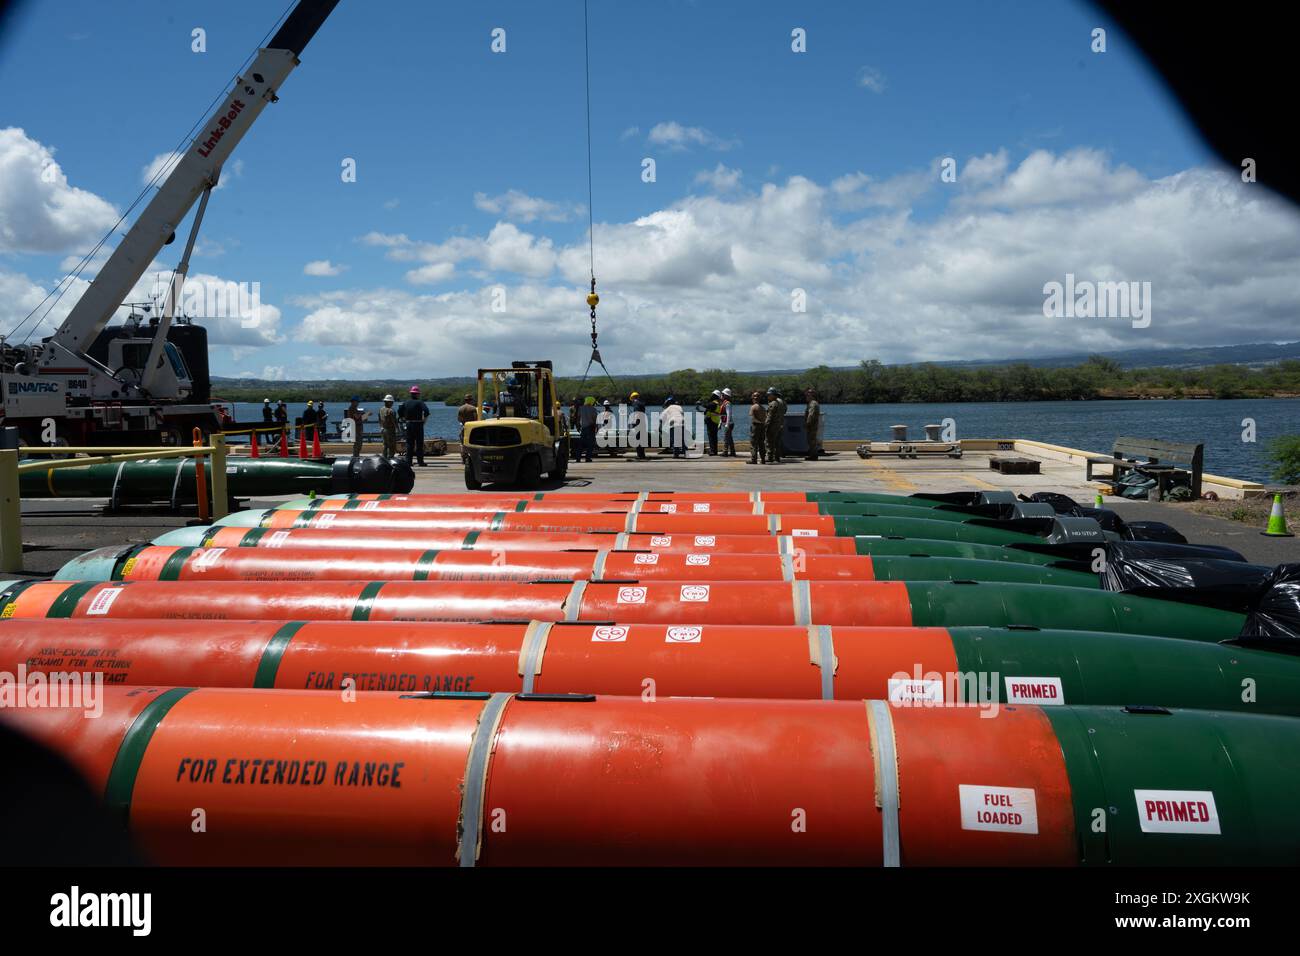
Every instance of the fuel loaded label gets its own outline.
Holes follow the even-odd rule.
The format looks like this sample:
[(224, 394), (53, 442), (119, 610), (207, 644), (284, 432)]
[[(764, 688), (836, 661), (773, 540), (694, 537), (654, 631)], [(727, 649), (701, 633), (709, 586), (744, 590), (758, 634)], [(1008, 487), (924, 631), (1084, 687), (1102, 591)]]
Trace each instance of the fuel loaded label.
[(962, 828), (968, 830), (1033, 834), (1038, 834), (1036, 796), (1033, 788), (1018, 788), (963, 784), (958, 786)]

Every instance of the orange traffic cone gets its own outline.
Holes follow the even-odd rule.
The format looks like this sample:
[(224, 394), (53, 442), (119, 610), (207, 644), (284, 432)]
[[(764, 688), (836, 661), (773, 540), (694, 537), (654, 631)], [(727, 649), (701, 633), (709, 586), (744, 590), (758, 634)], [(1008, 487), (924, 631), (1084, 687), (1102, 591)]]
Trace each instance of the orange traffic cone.
[(250, 458), (259, 458), (260, 456), (257, 432), (252, 430), (250, 433)]
[(1282, 505), (1282, 493), (1276, 493), (1274, 497), (1266, 529), (1260, 533), (1267, 536), (1288, 537), (1294, 536), (1288, 529)]
[(282, 427), (281, 431), (280, 446), (280, 457), (285, 458), (289, 458), (289, 450), (287, 434), (287, 428)]
[(322, 457), (320, 438), (318, 426), (313, 426), (313, 444), (312, 457), (318, 459)]

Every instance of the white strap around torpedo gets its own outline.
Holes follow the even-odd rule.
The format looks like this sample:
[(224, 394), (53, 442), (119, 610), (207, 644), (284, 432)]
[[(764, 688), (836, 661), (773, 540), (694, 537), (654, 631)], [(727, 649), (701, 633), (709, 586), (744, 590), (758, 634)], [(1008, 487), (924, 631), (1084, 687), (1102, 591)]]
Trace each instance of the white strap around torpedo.
[(769, 534), (777, 534), (780, 530), (780, 517), (777, 515), (768, 515), (768, 528)]
[(792, 581), (795, 579), (794, 570), (794, 555), (787, 553), (782, 553), (779, 555), (782, 571), (782, 578), (786, 581)]
[(585, 580), (578, 580), (573, 583), (571, 590), (563, 605), (565, 622), (576, 622), (580, 618), (582, 600), (586, 588), (589, 582)]
[(599, 550), (593, 563), (591, 577), (592, 580), (600, 580), (604, 578), (605, 574), (605, 567), (609, 554), (608, 550)]
[(759, 504), (761, 501), (761, 493), (756, 491), (749, 493), (749, 499), (752, 504)]
[(634, 517), (642, 512), (642, 510), (645, 503), (645, 498), (639, 495), (637, 499), (632, 503), (627, 514)]
[(778, 547), (778, 553), (783, 555), (793, 553), (793, 541), (792, 536), (782, 535), (777, 537)]
[(761, 501), (753, 502), (752, 512), (753, 514), (760, 515), (765, 513), (765, 504)]
[(613, 550), (624, 550), (628, 548), (629, 538), (628, 534), (625, 532), (619, 532), (614, 539), (614, 546)]
[(832, 628), (828, 625), (807, 625), (810, 649), (810, 657), (813, 664), (819, 667), (821, 675), (821, 687), (822, 699), (834, 700), (834, 678), (838, 663), (834, 651)]
[(550, 631), (553, 626), (552, 622), (532, 621), (526, 630), (520, 653), (519, 673), (523, 680), (522, 693), (531, 694), (535, 692), (535, 679), (540, 671)]
[(900, 867), (901, 855), (899, 825), (899, 786), (896, 743), (893, 723), (888, 703), (880, 700), (869, 700), (867, 704), (875, 774), (877, 803), (882, 815), (882, 864), (887, 867)]
[(643, 490), (637, 494), (636, 502), (642, 504), (648, 500), (649, 492)]
[[(635, 510), (628, 512), (626, 516), (625, 525), (623, 532), (627, 534), (633, 533), (636, 531), (638, 512)], [(640, 506), (634, 506), (635, 509)]]
[(474, 867), (480, 850), (486, 782), (493, 742), (506, 705), (513, 695), (509, 693), (494, 693), (484, 704), (475, 727), (468, 754), (458, 825), (459, 835), (457, 857), (460, 867)]
[(793, 596), (794, 624), (804, 626), (812, 624), (810, 588), (810, 582), (806, 580), (791, 581)]

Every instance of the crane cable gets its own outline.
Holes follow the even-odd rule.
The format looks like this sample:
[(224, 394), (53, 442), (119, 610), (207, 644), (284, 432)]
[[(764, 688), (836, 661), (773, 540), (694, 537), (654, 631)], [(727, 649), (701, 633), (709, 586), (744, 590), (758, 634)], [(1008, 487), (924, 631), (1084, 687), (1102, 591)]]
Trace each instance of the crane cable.
[(592, 140), (591, 125), (591, 98), (588, 11), (588, 0), (583, 0), (584, 24), (584, 64), (586, 99), (586, 126), (589, 238), (590, 291), (586, 300), (590, 314), (592, 352), (582, 379), (584, 385), (590, 374), (592, 365), (597, 362), (612, 386), (617, 386), (605, 365), (599, 351), (596, 307), (599, 302), (599, 297), (596, 291), (596, 279), (594, 271), (594, 230)]

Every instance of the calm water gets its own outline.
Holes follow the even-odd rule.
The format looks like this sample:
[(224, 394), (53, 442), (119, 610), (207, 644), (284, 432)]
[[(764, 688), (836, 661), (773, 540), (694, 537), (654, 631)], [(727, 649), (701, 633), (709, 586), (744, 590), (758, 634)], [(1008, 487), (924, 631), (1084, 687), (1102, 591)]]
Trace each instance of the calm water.
[[(911, 437), (923, 438), (922, 426), (953, 418), (958, 438), (1028, 438), (1092, 451), (1109, 451), (1112, 441), (1120, 435), (1205, 443), (1205, 469), (1211, 473), (1258, 481), (1269, 481), (1264, 444), (1276, 435), (1300, 433), (1300, 400), (1287, 399), (1249, 400), (1197, 400), (999, 403), (823, 405), (826, 418), (824, 435), (826, 439), (884, 440), (890, 437), (890, 425), (907, 423)], [(426, 435), (454, 439), (458, 432), (454, 408), (431, 403)], [(261, 404), (235, 403), (233, 411), (240, 420), (260, 420)], [(336, 433), (346, 402), (327, 403), (331, 433)], [(1243, 442), (1243, 419), (1255, 420), (1256, 442)], [(374, 414), (383, 402), (367, 400), (361, 405), (373, 414), (367, 430), (375, 430)], [(290, 419), (301, 414), (305, 404), (289, 404)], [(742, 436), (749, 426), (743, 422), (737, 429)], [(792, 405), (790, 411), (800, 411), (802, 406)]]

